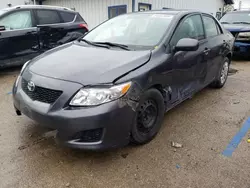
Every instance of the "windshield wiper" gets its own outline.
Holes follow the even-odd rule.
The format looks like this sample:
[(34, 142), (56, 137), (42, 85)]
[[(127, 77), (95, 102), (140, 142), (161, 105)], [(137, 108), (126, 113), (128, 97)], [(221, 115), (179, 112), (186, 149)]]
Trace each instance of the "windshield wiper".
[(231, 24), (228, 22), (221, 22), (221, 24)]
[(125, 50), (130, 51), (130, 50), (127, 45), (120, 44), (108, 42), (94, 42), (94, 44), (101, 44), (110, 46), (114, 47), (118, 47)]
[(88, 44), (93, 46), (106, 48), (109, 49), (109, 47), (104, 45), (100, 45), (96, 43), (94, 43), (82, 38), (79, 38), (78, 41), (79, 42), (83, 41), (84, 42)]
[(249, 22), (233, 22), (233, 24), (250, 24)]

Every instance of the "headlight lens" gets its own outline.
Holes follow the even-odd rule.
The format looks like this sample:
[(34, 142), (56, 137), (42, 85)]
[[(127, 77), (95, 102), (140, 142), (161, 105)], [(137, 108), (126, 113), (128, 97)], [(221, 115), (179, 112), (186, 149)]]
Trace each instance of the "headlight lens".
[(129, 83), (126, 83), (118, 85), (108, 88), (84, 88), (79, 91), (73, 98), (70, 103), (71, 106), (94, 106), (109, 102), (117, 99), (125, 95), (131, 86), (131, 82), (127, 82)]
[(250, 32), (242, 32), (240, 33), (239, 34), (237, 40), (246, 40), (246, 41), (250, 40)]
[(242, 32), (238, 34), (240, 35), (238, 36), (250, 37), (250, 32)]

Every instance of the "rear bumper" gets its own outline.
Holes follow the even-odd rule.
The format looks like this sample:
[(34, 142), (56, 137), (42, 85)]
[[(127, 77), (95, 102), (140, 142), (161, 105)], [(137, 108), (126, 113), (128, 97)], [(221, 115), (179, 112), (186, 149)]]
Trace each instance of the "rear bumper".
[(16, 89), (14, 86), (13, 93), (14, 105), (17, 112), (25, 115), (37, 122), (41, 125), (47, 127), (58, 130), (57, 137), (57, 141), (63, 145), (73, 148), (92, 150), (105, 150), (124, 146), (128, 144), (130, 139), (130, 130), (135, 117), (135, 113), (132, 106), (136, 106), (136, 102), (130, 101), (124, 97), (119, 99), (99, 106), (87, 108), (72, 108), (68, 107), (60, 108), (62, 107), (56, 108), (58, 102), (65, 96), (62, 96), (52, 105), (45, 104), (40, 102), (34, 101), (18, 86)]
[(234, 55), (237, 56), (250, 57), (250, 43), (237, 42), (237, 40), (234, 45)]

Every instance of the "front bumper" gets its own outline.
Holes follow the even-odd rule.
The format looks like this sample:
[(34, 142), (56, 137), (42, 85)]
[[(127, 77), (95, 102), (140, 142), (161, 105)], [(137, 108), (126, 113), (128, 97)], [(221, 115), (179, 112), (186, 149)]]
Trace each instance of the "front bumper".
[[(40, 124), (40, 125), (58, 130), (57, 136), (57, 140), (62, 144), (72, 148), (95, 150), (102, 150), (120, 147), (127, 145), (130, 139), (130, 130), (135, 117), (134, 108), (136, 102), (126, 99), (126, 96), (120, 99), (95, 107), (73, 108), (64, 105), (71, 99), (71, 97), (83, 86), (79, 84), (48, 78), (29, 73), (28, 75), (25, 75), (26, 79), (32, 80), (37, 86), (59, 89), (63, 91), (63, 94), (52, 104), (48, 104), (36, 101), (34, 101), (22, 90), (20, 80), (16, 88), (14, 85), (13, 93), (14, 105), (17, 111), (27, 116)], [(90, 138), (89, 140), (85, 140), (90, 136), (95, 136), (95, 139)]]
[(234, 44), (234, 54), (235, 56), (250, 57), (250, 43), (241, 42), (237, 42), (237, 40)]

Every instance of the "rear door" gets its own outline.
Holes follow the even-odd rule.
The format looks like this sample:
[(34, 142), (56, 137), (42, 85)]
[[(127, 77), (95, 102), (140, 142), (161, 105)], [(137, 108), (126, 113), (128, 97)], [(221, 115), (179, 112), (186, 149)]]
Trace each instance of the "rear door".
[(22, 64), (26, 61), (38, 55), (39, 53), (38, 34), (37, 29), (34, 25), (33, 16), (33, 12), (29, 10), (16, 10), (18, 11), (11, 12), (5, 15), (0, 18), (0, 25), (5, 27), (5, 31), (0, 31), (0, 67), (4, 67), (12, 65), (17, 65)]
[(207, 67), (206, 84), (210, 83), (214, 80), (217, 75), (221, 65), (223, 63), (224, 53), (224, 52), (226, 48), (226, 42), (225, 37), (222, 30), (220, 26), (217, 22), (212, 16), (205, 14), (202, 15), (203, 19), (205, 28), (206, 36), (208, 40), (208, 49), (206, 49), (206, 52), (208, 56)]
[[(61, 42), (64, 42), (71, 39), (73, 40), (81, 36), (86, 32), (88, 31), (86, 22), (82, 19), (80, 15), (75, 13), (75, 12), (65, 10), (39, 9), (40, 10), (36, 10), (36, 16), (37, 24), (39, 28), (40, 32), (40, 38), (42, 49), (45, 51), (49, 49), (53, 48), (61, 44)], [(69, 36), (65, 38), (66, 35), (73, 32), (79, 32), (74, 34), (76, 35)]]
[(174, 72), (173, 81), (174, 87), (172, 88), (175, 94), (172, 98), (174, 101), (183, 100), (188, 97), (194, 92), (198, 90), (204, 86), (204, 84), (206, 73), (206, 64), (207, 58), (204, 52), (208, 45), (207, 41), (205, 37), (204, 29), (202, 19), (200, 14), (195, 14), (187, 17), (180, 23), (175, 32), (170, 43), (172, 50), (181, 38), (191, 38), (199, 40), (199, 49), (196, 51), (183, 52), (185, 51), (176, 52), (173, 56), (173, 60), (172, 60)]

